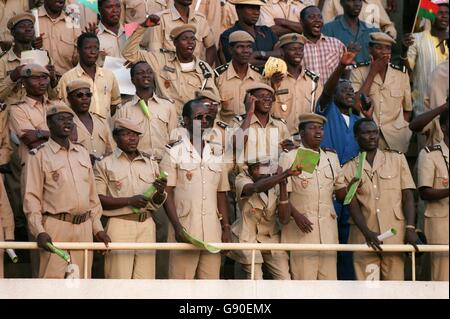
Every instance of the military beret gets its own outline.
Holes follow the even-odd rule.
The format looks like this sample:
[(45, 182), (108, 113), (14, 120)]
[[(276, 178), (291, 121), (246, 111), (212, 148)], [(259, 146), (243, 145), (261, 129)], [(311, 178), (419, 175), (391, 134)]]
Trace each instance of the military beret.
[(25, 77), (38, 76), (44, 74), (48, 75), (50, 74), (48, 70), (44, 67), (38, 64), (27, 64), (23, 66), (20, 72), (21, 77)]
[(144, 134), (143, 133), (142, 129), (139, 126), (138, 122), (135, 121), (129, 118), (121, 118), (117, 120), (116, 120), (114, 124), (114, 129), (117, 130), (127, 129), (137, 133), (140, 135)]
[(79, 89), (86, 88), (90, 89), (90, 84), (85, 81), (79, 80), (73, 80), (68, 84), (66, 88), (67, 94), (69, 94)]
[(53, 101), (52, 104), (47, 110), (46, 116), (48, 117), (61, 113), (69, 113), (75, 116), (75, 114), (73, 110), (62, 101)]
[(270, 86), (266, 84), (258, 82), (252, 84), (247, 88), (247, 92), (251, 92), (260, 89), (264, 89), (269, 91), (273, 94), (275, 93), (274, 89)]
[(221, 100), (220, 96), (217, 95), (212, 92), (213, 91), (207, 90), (204, 90), (200, 91), (196, 91), (195, 94), (196, 98), (206, 98), (215, 102), (221, 103), (222, 100)]
[(180, 36), (182, 34), (189, 31), (194, 33), (194, 35), (197, 31), (196, 27), (193, 25), (189, 24), (185, 24), (185, 25), (174, 28), (170, 33), (170, 36), (172, 40), (174, 40)]
[(265, 0), (229, 0), (228, 2), (234, 5), (252, 5), (263, 6), (268, 2)]
[(314, 113), (305, 113), (299, 116), (299, 124), (306, 123), (314, 122), (315, 123), (325, 124), (327, 122), (327, 118), (324, 117), (324, 116)]
[(391, 37), (385, 33), (381, 32), (372, 32), (374, 33), (370, 33), (369, 38), (370, 36), (370, 43), (383, 44), (387, 45), (391, 45), (396, 44), (396, 41)]
[(231, 33), (229, 37), (229, 43), (242, 42), (250, 42), (254, 43), (255, 41), (255, 40), (248, 32), (240, 30), (239, 30)]
[(33, 22), (34, 25), (35, 21), (35, 17), (30, 13), (25, 12), (17, 15), (15, 15), (8, 20), (7, 24), (7, 28), (10, 30), (12, 30), (16, 24), (20, 22), (20, 21), (29, 20)]
[(282, 47), (288, 44), (292, 43), (296, 43), (305, 44), (305, 39), (303, 35), (296, 33), (290, 33), (284, 35), (279, 38), (279, 42), (277, 45), (278, 47)]

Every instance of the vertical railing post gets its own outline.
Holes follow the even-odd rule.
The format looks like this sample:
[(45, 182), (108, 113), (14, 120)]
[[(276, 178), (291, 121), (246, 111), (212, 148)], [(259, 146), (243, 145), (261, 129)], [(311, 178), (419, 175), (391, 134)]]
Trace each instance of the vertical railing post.
[(88, 249), (85, 249), (84, 252), (84, 279), (88, 279), (88, 251), (89, 253)]
[(252, 253), (251, 270), (251, 280), (254, 280), (255, 278), (255, 251), (253, 248)]
[(412, 254), (412, 281), (416, 281), (416, 264), (415, 251), (413, 251)]

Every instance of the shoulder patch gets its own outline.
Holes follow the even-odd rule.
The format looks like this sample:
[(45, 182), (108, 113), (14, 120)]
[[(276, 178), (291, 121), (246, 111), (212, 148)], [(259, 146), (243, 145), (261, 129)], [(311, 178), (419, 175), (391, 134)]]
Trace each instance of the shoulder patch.
[(180, 139), (178, 140), (169, 142), (169, 143), (164, 146), (168, 149), (172, 149), (175, 146), (181, 143), (183, 141)]
[(199, 65), (202, 72), (203, 76), (207, 79), (212, 77), (212, 75), (208, 67), (206, 62), (202, 61), (199, 61)]
[(441, 146), (438, 144), (433, 145), (427, 146), (424, 148), (427, 153), (430, 153), (434, 151), (439, 151), (441, 150)]
[(283, 89), (281, 90), (277, 90), (275, 93), (275, 95), (282, 95), (289, 94), (289, 89)]
[(217, 76), (219, 76), (225, 72), (229, 67), (229, 63), (225, 64), (224, 64), (216, 68), (214, 71)]
[(253, 65), (250, 65), (250, 68), (254, 71), (262, 75), (264, 71), (264, 68), (262, 67), (257, 66)]
[(319, 80), (319, 75), (318, 75), (315, 73), (307, 69), (305, 71), (305, 75), (310, 78), (315, 82), (318, 82)]
[(157, 159), (153, 156), (145, 152), (142, 152), (141, 150), (141, 154), (142, 156), (151, 160), (155, 160)]
[(364, 62), (360, 62), (353, 65), (353, 68), (357, 68), (361, 67), (368, 66), (371, 64), (371, 61), (366, 61)]
[(176, 69), (172, 67), (170, 67), (166, 65), (164, 65), (163, 70), (164, 71), (170, 72), (171, 73), (175, 73), (176, 71)]
[(273, 118), (282, 122), (285, 124), (287, 124), (287, 121), (283, 118), (272, 115), (271, 114), (272, 118)]
[(408, 72), (407, 71), (407, 70), (406, 66), (401, 66), (395, 65), (391, 63), (388, 65), (392, 66), (390, 67), (396, 70), (398, 70), (404, 73)]
[(391, 149), (386, 149), (386, 151), (399, 154), (403, 154), (403, 153), (397, 150)]
[(233, 118), (239, 122), (243, 121), (246, 117), (248, 115), (246, 114), (240, 114), (242, 115), (237, 115)]
[(337, 154), (337, 151), (336, 150), (332, 148), (322, 147), (322, 150), (326, 151), (324, 152), (329, 152)]
[(40, 149), (42, 149), (45, 145), (45, 143), (38, 145), (37, 147), (30, 150), (29, 153), (31, 155), (36, 155)]
[(229, 125), (226, 123), (222, 121), (217, 121), (216, 124), (220, 127), (224, 129), (228, 127)]

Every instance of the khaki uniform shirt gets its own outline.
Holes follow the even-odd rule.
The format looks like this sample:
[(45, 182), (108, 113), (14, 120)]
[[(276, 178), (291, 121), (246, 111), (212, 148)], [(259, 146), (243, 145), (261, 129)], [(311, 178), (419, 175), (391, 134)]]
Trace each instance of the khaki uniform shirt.
[(94, 234), (103, 230), (100, 220), (102, 209), (96, 190), (95, 180), (88, 152), (83, 146), (71, 143), (68, 151), (51, 139), (33, 155), (30, 155), (25, 165), (25, 179), (24, 212), (27, 216), (30, 232), (35, 236), (45, 231), (42, 219), (42, 215), (46, 213), (55, 214), (66, 212), (75, 215), (83, 214), (90, 211)]
[(256, 67), (249, 65), (245, 78), (241, 79), (236, 72), (231, 61), (229, 63), (215, 69), (217, 75), (216, 82), (218, 88), (222, 99), (220, 114), (220, 118), (227, 123), (231, 123), (234, 116), (245, 113), (245, 108), (244, 101), (247, 88), (252, 84), (262, 81), (262, 75), (256, 71)]
[(41, 6), (38, 11), (40, 32), (44, 33), (43, 38), (43, 48), (49, 52), (51, 62), (55, 67), (57, 73), (61, 75), (73, 68), (72, 58), (77, 55), (76, 44), (77, 38), (81, 33), (81, 29), (76, 27), (70, 22), (71, 18), (63, 11), (59, 17), (54, 20), (50, 17), (43, 6)]
[[(277, 216), (277, 209), (279, 202), (279, 190), (278, 185), (267, 192), (257, 193), (247, 197), (242, 194), (244, 187), (248, 184), (253, 184), (254, 182), (246, 172), (242, 172), (236, 178), (236, 195), (241, 214), (240, 218), (233, 223), (232, 227), (232, 231), (238, 238), (240, 243), (280, 243), (280, 232), (281, 228)], [(250, 264), (252, 259), (251, 251), (235, 251), (233, 255), (236, 255), (238, 262), (245, 264)], [(261, 251), (257, 251), (255, 257), (255, 263), (262, 263), (263, 259)], [(276, 255), (276, 250), (271, 253)]]
[[(276, 91), (275, 95), (276, 99), (271, 112), (278, 118), (282, 118), (286, 120), (289, 131), (292, 134), (298, 132), (299, 118), (301, 114), (314, 112), (316, 104), (323, 91), (323, 87), (319, 80), (316, 84), (311, 77), (313, 74), (309, 71), (304, 69), (298, 79), (295, 79), (289, 72), (283, 79), (280, 86)], [(314, 96), (314, 102), (313, 99), (313, 91), (315, 91)]]
[(305, 6), (299, 3), (294, 4), (292, 0), (269, 0), (265, 5), (261, 7), (261, 15), (258, 24), (263, 25), (270, 27), (275, 25), (274, 19), (284, 19), (295, 22), (300, 22), (300, 13)]
[[(376, 75), (370, 90), (369, 96), (373, 102), (374, 108), (373, 117), (380, 129), (390, 149), (398, 150), (403, 153), (407, 152), (412, 133), (409, 128), (409, 124), (404, 118), (403, 111), (412, 111), (412, 101), (409, 77), (405, 67), (403, 72), (391, 66), (387, 70), (384, 83), (379, 74)], [(360, 90), (370, 71), (370, 66), (362, 66), (352, 71), (351, 79), (353, 87), (356, 92)]]
[(104, 51), (108, 57), (109, 56), (118, 58), (122, 58), (121, 52), (125, 46), (127, 40), (124, 29), (121, 25), (117, 34), (116, 34), (108, 29), (100, 22), (98, 26), (99, 31), (97, 35), (99, 39), (100, 43), (100, 51)]
[[(115, 198), (124, 197), (129, 197), (144, 194), (159, 176), (159, 169), (158, 164), (155, 159), (147, 155), (141, 154), (131, 161), (125, 153), (117, 147), (113, 153), (102, 160), (96, 162), (94, 171), (98, 195), (110, 196)], [(132, 207), (130, 206), (112, 210), (104, 210), (103, 214), (110, 217), (133, 214)], [(148, 205), (139, 211), (144, 212), (154, 210), (162, 205), (157, 205), (150, 201)]]
[(7, 163), (11, 160), (12, 153), (12, 149), (10, 139), (10, 134), (8, 124), (8, 119), (7, 110), (2, 110), (4, 111), (0, 111), (0, 165), (3, 165)]
[[(397, 32), (394, 23), (390, 19), (385, 9), (379, 0), (364, 0), (362, 3), (362, 9), (359, 18), (365, 22), (376, 27), (381, 29), (384, 32), (388, 34), (395, 39), (397, 38)], [(336, 16), (344, 14), (343, 9), (340, 3), (340, 0), (326, 0), (324, 4), (322, 12), (324, 23), (334, 20)]]
[(10, 240), (14, 239), (14, 227), (15, 229), (13, 213), (10, 204), (2, 179), (0, 177), (0, 239), (5, 239)]
[(93, 129), (91, 134), (86, 127), (81, 121), (78, 116), (74, 116), (74, 122), (76, 126), (77, 130), (77, 142), (85, 147), (89, 153), (99, 158), (107, 155), (111, 154), (115, 147), (115, 143), (112, 137), (111, 130), (107, 122), (106, 118), (94, 113), (90, 113), (93, 123)]
[[(343, 172), (340, 166), (338, 157), (336, 153), (325, 151), (320, 149), (320, 160), (318, 165), (312, 174), (304, 172), (298, 176), (294, 176), (288, 179), (289, 202), (296, 208), (299, 213), (304, 214), (313, 224), (311, 233), (303, 233), (298, 227), (292, 217), (289, 223), (283, 227), (280, 240), (284, 243), (307, 243), (338, 244), (338, 238), (337, 219), (333, 204), (333, 192), (345, 187)], [(288, 153), (283, 153), (280, 158), (280, 166), (285, 170), (291, 167), (296, 157), (297, 150), (293, 150)]]
[(205, 62), (195, 58), (195, 70), (188, 72), (183, 72), (179, 61), (174, 53), (148, 52), (144, 50), (139, 50), (138, 46), (146, 29), (140, 26), (130, 38), (126, 47), (122, 53), (125, 59), (134, 62), (142, 60), (150, 64), (156, 76), (157, 86), (162, 96), (168, 97), (174, 100), (178, 115), (181, 116), (183, 104), (195, 98), (195, 92), (200, 90), (205, 82), (205, 88), (211, 90), (214, 94), (219, 95), (218, 90), (214, 82), (214, 72), (210, 66)]
[(111, 105), (119, 105), (121, 101), (119, 88), (117, 80), (114, 75), (110, 70), (98, 67), (97, 67), (94, 80), (85, 72), (79, 64), (77, 66), (63, 75), (58, 84), (58, 91), (59, 97), (65, 101), (68, 105), (67, 92), (67, 85), (74, 80), (83, 80), (90, 84), (90, 89), (93, 94), (90, 107), (90, 111), (108, 119), (111, 117), (110, 113)]
[(158, 13), (163, 10), (167, 9), (168, 5), (167, 4), (168, 0), (121, 0), (122, 4), (125, 14), (125, 22), (127, 23), (136, 22), (141, 23), (145, 21), (147, 15)]
[[(405, 216), (402, 206), (402, 190), (411, 189), (415, 189), (415, 185), (410, 172), (408, 164), (404, 155), (396, 152), (378, 150), (372, 166), (366, 161), (363, 166), (363, 172), (361, 181), (361, 185), (355, 196), (359, 203), (361, 211), (369, 229), (374, 232), (383, 233), (391, 228), (395, 228), (398, 234), (384, 241), (385, 244), (403, 244), (405, 232)], [(358, 161), (358, 157), (344, 164), (343, 168), (346, 184), (348, 185), (354, 177)], [(349, 244), (361, 244), (366, 241), (360, 230), (355, 228), (350, 233)], [(349, 223), (354, 223), (352, 219)]]
[[(449, 189), (449, 149), (445, 143), (441, 141), (441, 143), (424, 149), (420, 152), (418, 160), (418, 187), (429, 187), (435, 189)], [(428, 201), (426, 207), (425, 216), (432, 219), (441, 220), (443, 224), (446, 224), (446, 232), (443, 227), (436, 227), (426, 234), (429, 241), (429, 243), (435, 243), (448, 244), (449, 237), (448, 230), (448, 220), (449, 198), (447, 197), (437, 201)]]
[(139, 149), (156, 157), (160, 161), (165, 151), (165, 144), (169, 143), (171, 133), (177, 126), (177, 113), (174, 104), (165, 99), (159, 97), (155, 95), (146, 102), (150, 115), (150, 119), (144, 114), (139, 105), (140, 98), (136, 95), (135, 95), (132, 100), (119, 108), (116, 113), (114, 119), (115, 120), (122, 118), (130, 118), (139, 123), (139, 127), (145, 132), (140, 136)]
[[(191, 6), (192, 11), (197, 5), (198, 1), (201, 1), (198, 12), (202, 13), (206, 18), (209, 25), (216, 41), (216, 46), (218, 45), (220, 38), (221, 33), (221, 29), (222, 7), (221, 0), (194, 0)], [(174, 0), (169, 0), (172, 1)]]
[(10, 18), (19, 14), (23, 13), (29, 9), (29, 0), (0, 0), (0, 42), (12, 42), (13, 38), (10, 31), (7, 27), (7, 23)]
[[(175, 48), (172, 40), (170, 36), (171, 31), (175, 28), (186, 24), (181, 17), (176, 8), (172, 5), (166, 10), (160, 13), (160, 24), (157, 26), (150, 29), (149, 36), (150, 34), (149, 47), (150, 51), (157, 52), (162, 48), (164, 48), (175, 51)], [(197, 44), (194, 53), (195, 56), (205, 61), (205, 50), (215, 45), (216, 39), (211, 29), (205, 16), (199, 12), (195, 12), (192, 8), (189, 14), (188, 23), (194, 25), (197, 30), (196, 36)]]
[(228, 173), (225, 167), (221, 160), (221, 154), (214, 154), (209, 143), (205, 143), (202, 158), (197, 152), (187, 136), (185, 134), (178, 143), (166, 145), (166, 152), (160, 165), (161, 170), (165, 171), (169, 174), (167, 186), (174, 187), (174, 198), (177, 214), (180, 222), (186, 229), (188, 233), (198, 239), (208, 242), (221, 242), (221, 235), (222, 233), (218, 208), (217, 197), (217, 192), (226, 192), (230, 190), (228, 179)]
[(16, 82), (13, 82), (9, 74), (20, 65), (20, 59), (14, 52), (12, 48), (4, 54), (0, 59), (0, 101), (10, 104), (19, 101), (25, 94), (25, 90), (22, 85), (22, 81), (20, 79)]
[[(52, 105), (51, 101), (44, 97), (44, 104), (27, 96), (25, 96), (22, 100), (15, 104), (11, 104), (10, 128), (19, 139), (24, 134), (23, 130), (42, 130), (49, 131), (46, 119), (46, 112)], [(28, 156), (29, 149), (24, 143), (20, 142), (19, 149), (19, 156), (23, 164)]]

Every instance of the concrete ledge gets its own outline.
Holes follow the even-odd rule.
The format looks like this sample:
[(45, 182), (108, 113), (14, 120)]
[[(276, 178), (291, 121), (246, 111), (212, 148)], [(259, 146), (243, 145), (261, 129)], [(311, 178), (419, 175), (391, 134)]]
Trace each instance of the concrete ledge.
[(449, 299), (449, 282), (377, 282), (369, 281), (365, 282), (347, 281), (271, 281), (219, 280), (204, 281), (178, 280), (104, 280), (98, 279), (84, 280), (2, 279), (0, 283), (0, 299), (28, 299), (32, 298), (53, 299), (343, 299)]

